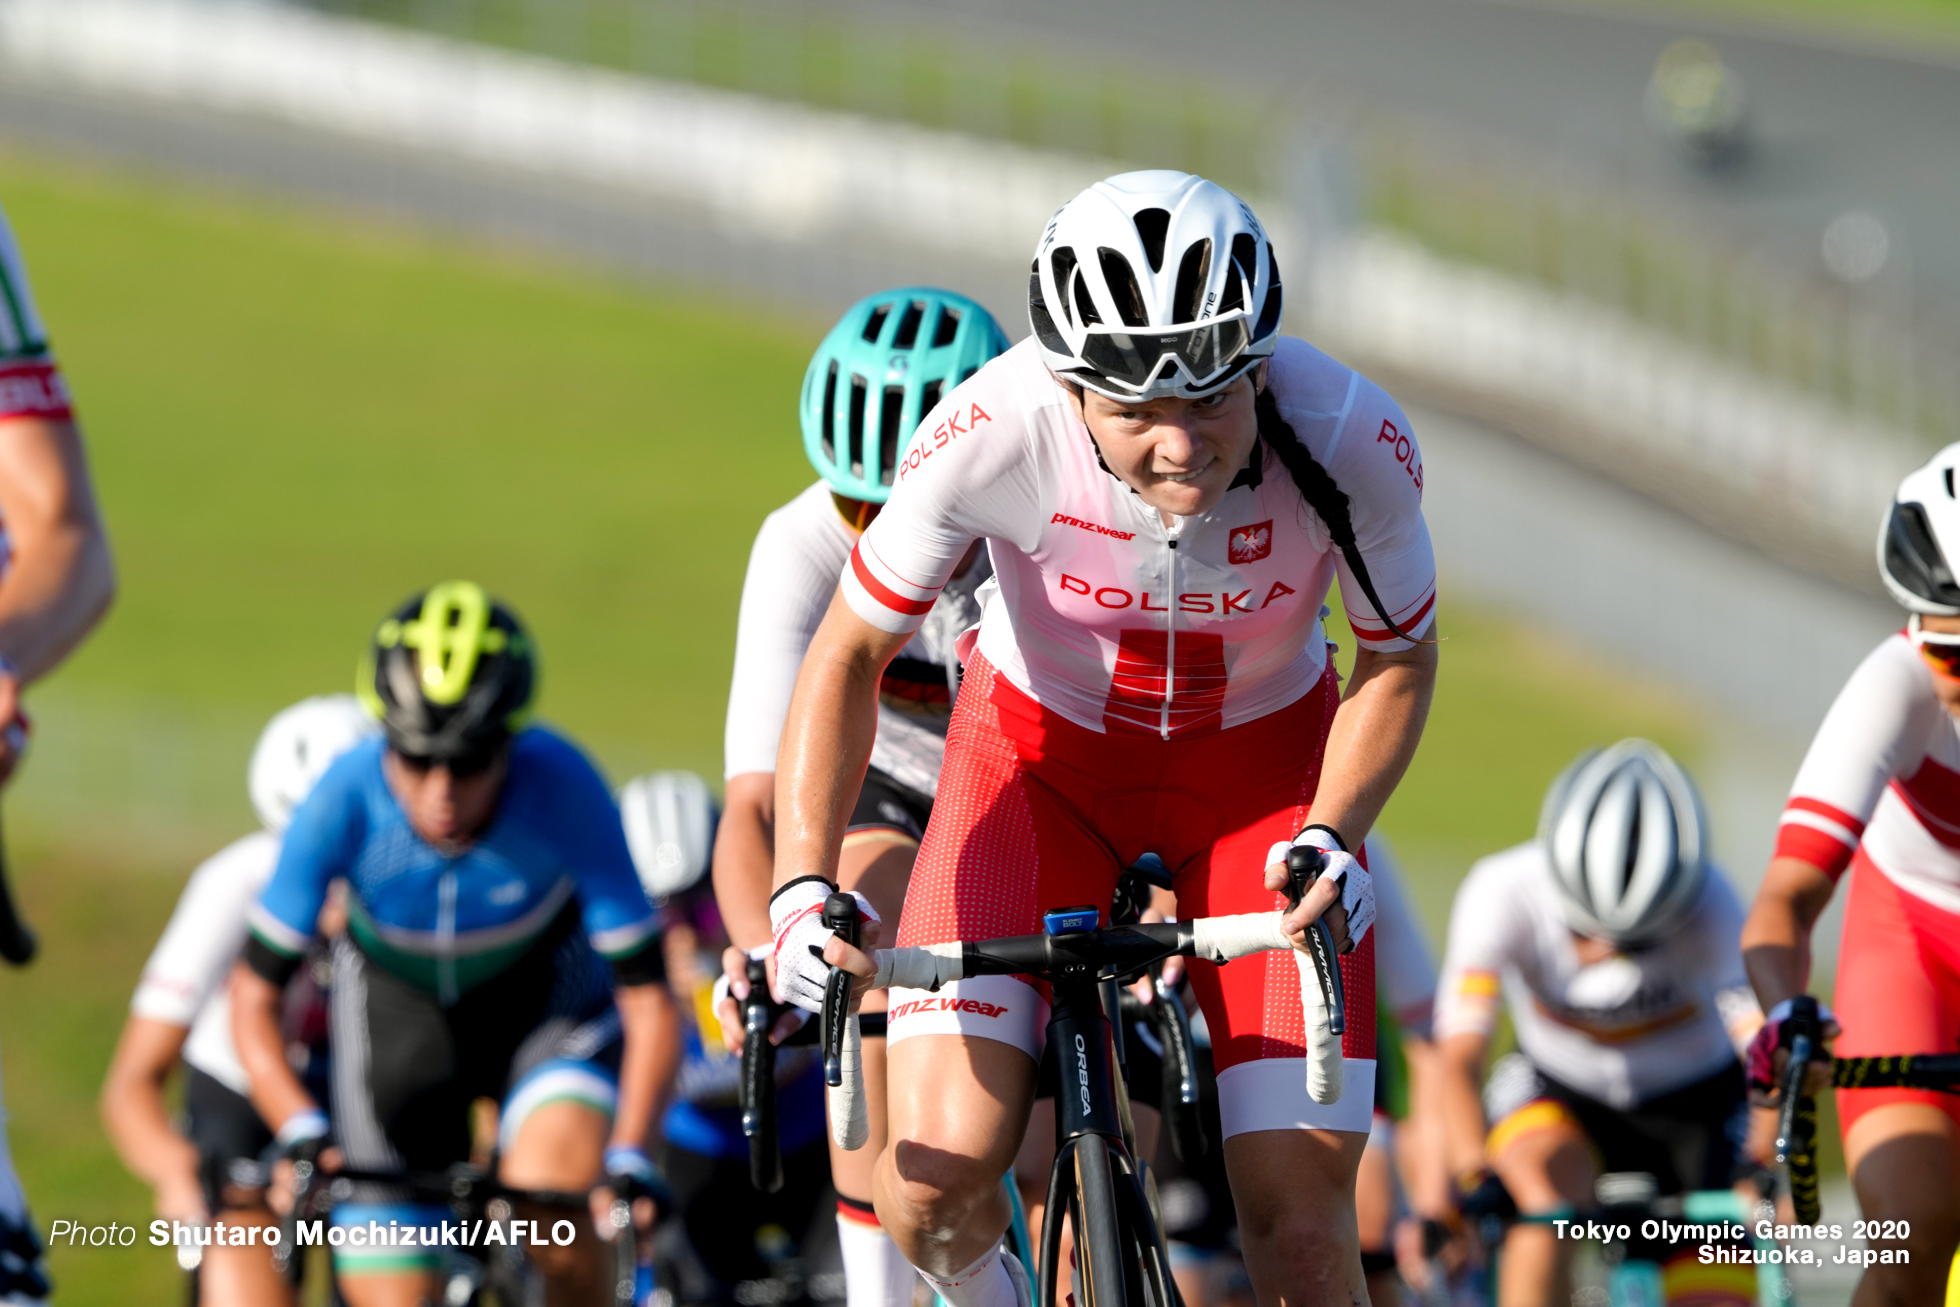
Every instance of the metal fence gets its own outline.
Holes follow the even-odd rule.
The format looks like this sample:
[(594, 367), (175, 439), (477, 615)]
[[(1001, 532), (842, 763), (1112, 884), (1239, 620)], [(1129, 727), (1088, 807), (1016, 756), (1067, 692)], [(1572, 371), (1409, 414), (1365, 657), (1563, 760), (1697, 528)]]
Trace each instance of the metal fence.
[(1813, 251), (1770, 247), (1755, 234), (1677, 209), (1567, 159), (1529, 158), (1448, 130), (1295, 95), (1282, 100), (1076, 49), (1039, 50), (972, 27), (939, 26), (838, 0), (303, 0), (312, 7), (545, 55), (1093, 158), (1199, 172), (1258, 195), (1294, 190), (1299, 144), (1332, 124), (1359, 161), (1359, 183), (1341, 222), (1403, 232), (1440, 256), (1496, 269), (1556, 293), (1610, 309), (1710, 356), (1853, 416), (1857, 425), (1914, 433), (1928, 450), (1960, 437), (1959, 332), (1901, 291), (1901, 275), (1854, 287), (1828, 277)]

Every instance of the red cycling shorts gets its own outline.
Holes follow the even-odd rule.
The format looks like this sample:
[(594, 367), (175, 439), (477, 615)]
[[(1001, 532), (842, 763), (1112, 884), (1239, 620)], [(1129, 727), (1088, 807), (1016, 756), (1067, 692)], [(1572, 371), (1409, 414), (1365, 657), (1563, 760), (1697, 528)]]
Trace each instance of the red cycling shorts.
[[(1950, 913), (1898, 887), (1861, 849), (1853, 856), (1835, 996), (1836, 1015), (1844, 1031), (1833, 1049), (1838, 1057), (1879, 1056), (1960, 1052), (1960, 914)], [(1923, 1103), (1940, 1108), (1960, 1124), (1960, 1095), (1915, 1089), (1885, 1088), (1836, 1091), (1841, 1129), (1846, 1133), (1864, 1113), (1896, 1103)]]
[[(898, 934), (899, 944), (914, 945), (1039, 933), (1044, 911), (1084, 904), (1107, 910), (1120, 870), (1153, 851), (1173, 873), (1178, 914), (1193, 917), (1276, 910), (1284, 897), (1263, 887), (1264, 856), (1275, 841), (1292, 838), (1307, 821), (1339, 692), (1334, 670), (1296, 703), (1249, 723), (1193, 737), (1095, 733), (1042, 708), (977, 655), (970, 663), (953, 717), (931, 820), (913, 870)], [(1268, 1129), (1314, 1128), (1369, 1132), (1375, 1071), (1373, 931), (1342, 961), (1347, 1017), (1344, 1095), (1335, 1105), (1316, 1105), (1306, 1093), (1300, 970), (1289, 953), (1260, 953), (1222, 967), (1194, 960), (1190, 972), (1212, 1039), (1225, 1135)], [(1031, 983), (1013, 977), (978, 977), (938, 991), (892, 990), (888, 1036), (893, 1042), (927, 1033), (978, 1036), (1008, 1042), (1037, 1059), (1046, 1033), (1046, 1002)]]

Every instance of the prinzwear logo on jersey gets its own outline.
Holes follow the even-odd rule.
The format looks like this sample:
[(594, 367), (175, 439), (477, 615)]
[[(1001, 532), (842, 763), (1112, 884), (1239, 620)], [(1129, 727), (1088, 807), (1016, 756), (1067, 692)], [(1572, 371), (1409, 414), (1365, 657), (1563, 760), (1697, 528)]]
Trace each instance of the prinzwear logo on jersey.
[(1232, 529), (1228, 538), (1228, 559), (1233, 564), (1251, 563), (1268, 557), (1271, 551), (1272, 539), (1272, 521), (1269, 520)]
[(1120, 531), (1057, 512), (1051, 519), (1051, 524), (1062, 524), (1093, 533), (1125, 541), (1133, 540), (1136, 533)]
[(978, 1000), (949, 997), (937, 997), (910, 1001), (896, 1005), (889, 1012), (888, 1021), (895, 1021), (909, 1015), (943, 1011), (970, 1014), (996, 1019), (1009, 1011), (1008, 1007)]

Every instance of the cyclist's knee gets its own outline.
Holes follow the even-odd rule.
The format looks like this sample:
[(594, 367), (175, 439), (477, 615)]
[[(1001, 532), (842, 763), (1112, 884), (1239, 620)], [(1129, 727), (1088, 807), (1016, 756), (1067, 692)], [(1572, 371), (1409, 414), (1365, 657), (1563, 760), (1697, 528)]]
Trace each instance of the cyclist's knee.
[(891, 1148), (886, 1197), (898, 1208), (888, 1217), (881, 1209), (880, 1218), (927, 1233), (956, 1230), (985, 1205), (998, 1202), (1005, 1168), (985, 1158), (964, 1156), (953, 1151), (910, 1140), (898, 1140)]
[(611, 1119), (608, 1115), (585, 1103), (569, 1101), (547, 1102), (527, 1112), (514, 1128), (505, 1131), (499, 1167), (502, 1182), (519, 1188), (565, 1190), (582, 1189), (596, 1182), (603, 1171), (604, 1146)]

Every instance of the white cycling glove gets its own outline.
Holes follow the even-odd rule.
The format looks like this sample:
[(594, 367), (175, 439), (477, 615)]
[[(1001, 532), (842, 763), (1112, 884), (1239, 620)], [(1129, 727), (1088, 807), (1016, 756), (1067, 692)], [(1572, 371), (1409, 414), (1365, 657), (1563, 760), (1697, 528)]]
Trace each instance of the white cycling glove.
[[(822, 921), (823, 902), (836, 890), (820, 877), (812, 876), (797, 879), (779, 889), (770, 899), (770, 913), (775, 952), (775, 985), (782, 1001), (813, 1013), (821, 1010), (830, 967), (820, 958), (823, 949), (835, 932)], [(864, 895), (851, 891), (864, 923), (879, 922), (880, 918)]]
[[(725, 969), (717, 978), (711, 991), (711, 1008), (720, 1022), (723, 1002), (734, 1001), (739, 1009), (743, 1006), (744, 1000), (735, 996), (732, 989), (732, 978)], [(753, 959), (767, 958), (773, 954), (773, 944), (747, 950), (747, 956)], [(810, 1014), (800, 1009), (791, 1009), (799, 1027), (808, 1020)], [(781, 1000), (772, 989), (771, 998), (780, 1004)]]
[(1344, 849), (1335, 835), (1323, 826), (1310, 826), (1293, 840), (1277, 842), (1270, 848), (1265, 865), (1285, 865), (1289, 851), (1296, 846), (1314, 847), (1325, 855), (1323, 877), (1332, 876), (1342, 885), (1341, 902), (1347, 914), (1349, 939), (1357, 948), (1376, 918), (1376, 902), (1372, 877), (1359, 860)]

